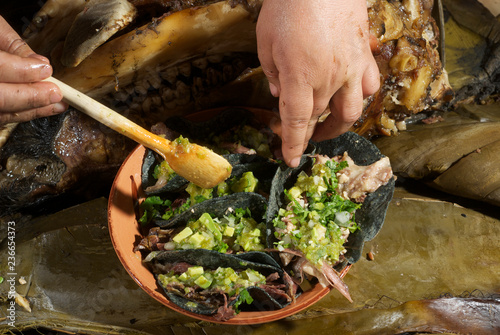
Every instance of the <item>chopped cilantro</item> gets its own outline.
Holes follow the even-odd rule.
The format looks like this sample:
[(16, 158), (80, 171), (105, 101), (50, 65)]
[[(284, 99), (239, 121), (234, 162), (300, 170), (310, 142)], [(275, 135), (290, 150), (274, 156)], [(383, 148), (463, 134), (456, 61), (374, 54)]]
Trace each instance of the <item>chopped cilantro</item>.
[(313, 164), (311, 176), (304, 172), (300, 173), (295, 184), (292, 188), (284, 190), (284, 195), (288, 202), (286, 208), (281, 208), (277, 216), (273, 220), (274, 227), (280, 229), (273, 234), (280, 241), (275, 244), (278, 249), (290, 248), (302, 251), (311, 262), (320, 265), (325, 260), (333, 264), (338, 260), (343, 248), (345, 236), (342, 232), (347, 228), (351, 233), (359, 229), (354, 219), (354, 212), (360, 205), (342, 197), (337, 191), (338, 185), (337, 173), (348, 165), (346, 161), (340, 162), (330, 160), (323, 164)]
[(163, 200), (158, 196), (150, 196), (143, 201), (140, 206), (143, 211), (143, 214), (139, 221), (142, 224), (146, 224), (150, 222), (150, 220), (160, 214), (163, 206), (169, 206), (171, 202), (168, 200)]
[(218, 252), (223, 253), (227, 252), (227, 251), (229, 248), (228, 244), (227, 244), (223, 242), (221, 242), (221, 243), (216, 249)]
[(237, 314), (240, 312), (239, 307), (242, 303), (245, 303), (249, 305), (253, 302), (254, 299), (251, 296), (249, 292), (245, 289), (241, 290), (239, 295), (236, 301), (233, 305), (233, 308), (236, 314)]

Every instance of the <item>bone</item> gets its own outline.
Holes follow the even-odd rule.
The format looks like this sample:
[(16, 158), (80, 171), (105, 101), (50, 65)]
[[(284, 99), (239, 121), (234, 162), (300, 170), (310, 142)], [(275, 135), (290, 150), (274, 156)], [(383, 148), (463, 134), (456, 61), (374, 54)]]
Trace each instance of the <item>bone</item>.
[[(115, 101), (123, 102), (132, 101), (133, 105), (130, 109), (146, 115), (150, 113), (155, 113), (161, 115), (171, 115), (176, 114), (178, 110), (184, 108), (194, 101), (201, 101), (210, 89), (230, 82), (235, 79), (235, 75), (241, 72), (249, 66), (235, 54), (217, 54), (181, 63), (176, 66), (165, 68), (158, 66), (147, 71), (148, 76), (141, 79), (130, 85), (123, 87), (118, 91), (107, 96), (106, 101), (111, 102)], [(187, 84), (186, 79), (188, 74), (190, 76)], [(193, 77), (196, 72), (197, 76)]]
[(135, 90), (134, 86), (133, 85), (129, 85), (124, 87), (123, 86), (123, 90), (125, 90), (125, 92), (129, 95), (130, 95), (134, 94)]
[(234, 73), (236, 72), (231, 65), (227, 64), (223, 66), (222, 75), (222, 79), (224, 82), (228, 82), (228, 81), (233, 79), (234, 77)]
[(226, 0), (174, 13), (164, 16), (129, 32), (111, 39), (99, 47), (75, 68), (61, 67), (54, 71), (54, 77), (95, 98), (100, 98), (108, 94), (115, 89), (117, 80), (121, 85), (129, 85), (134, 81), (145, 77), (150, 68), (174, 66), (180, 62), (191, 59), (196, 55), (207, 53), (213, 54), (228, 52), (255, 52), (256, 48), (255, 36), (249, 32), (255, 31), (255, 21), (247, 19), (252, 15), (244, 6), (234, 6), (231, 1)]
[(184, 83), (185, 82), (179, 81), (177, 83), (175, 94), (177, 102), (178, 105), (182, 105), (186, 104), (190, 101), (191, 97), (191, 88)]
[(162, 102), (162, 101), (161, 97), (157, 94), (154, 95), (149, 98), (152, 100), (152, 105), (158, 107), (156, 106), (161, 106)]
[(162, 79), (158, 74), (154, 73), (152, 73), (147, 79), (147, 81), (150, 85), (150, 87), (156, 89), (154, 90), (158, 90), (162, 85)]
[(193, 96), (198, 96), (202, 94), (204, 90), (203, 85), (203, 81), (201, 77), (195, 77), (197, 78), (193, 78)]
[(146, 96), (148, 91), (149, 85), (147, 82), (141, 82), (134, 86), (134, 90), (137, 95), (141, 97), (145, 97)]
[(216, 70), (213, 68), (208, 68), (207, 71), (206, 76), (207, 74), (207, 84), (214, 87), (222, 81), (222, 74), (221, 72)]
[(177, 105), (177, 103), (173, 100), (165, 103), (164, 104), (165, 108), (169, 110), (174, 110)]
[(142, 104), (142, 111), (145, 113), (149, 114), (151, 111), (152, 100), (149, 98), (146, 98)]

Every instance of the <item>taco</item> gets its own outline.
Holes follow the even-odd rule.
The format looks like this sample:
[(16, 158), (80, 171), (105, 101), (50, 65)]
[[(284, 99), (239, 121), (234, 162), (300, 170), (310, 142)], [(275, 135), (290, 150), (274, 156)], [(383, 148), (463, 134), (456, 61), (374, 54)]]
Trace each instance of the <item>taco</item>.
[(150, 229), (148, 235), (143, 238), (135, 250), (151, 251), (166, 250), (201, 249), (214, 250), (225, 253), (235, 253), (253, 251), (263, 251), (266, 247), (266, 240), (265, 235), (266, 225), (264, 219), (267, 203), (264, 197), (255, 193), (236, 193), (228, 196), (211, 199), (195, 205), (191, 209), (173, 217), (166, 226), (156, 226)]
[(182, 308), (193, 313), (213, 316), (215, 321), (226, 321), (235, 316), (241, 310), (247, 310), (268, 311), (282, 308), (294, 300), (293, 283), (272, 257), (265, 253), (259, 252), (253, 252), (236, 255), (222, 254), (215, 251), (198, 249), (194, 250), (166, 251), (153, 253), (145, 260), (155, 275), (159, 286), (163, 289), (170, 301)]
[(388, 158), (382, 155), (372, 143), (354, 133), (349, 132), (333, 140), (316, 143), (316, 154), (303, 156), (300, 165), (296, 168), (279, 168), (273, 180), (267, 215), (268, 231), (268, 247), (274, 249), (279, 255), (283, 266), (288, 268), (299, 283), (307, 276), (316, 278), (324, 286), (333, 286), (352, 302), (347, 288), (338, 275), (338, 271), (349, 264), (355, 263), (359, 259), (364, 242), (373, 238), (383, 224), (387, 207), (392, 197), (394, 186), (394, 179)]

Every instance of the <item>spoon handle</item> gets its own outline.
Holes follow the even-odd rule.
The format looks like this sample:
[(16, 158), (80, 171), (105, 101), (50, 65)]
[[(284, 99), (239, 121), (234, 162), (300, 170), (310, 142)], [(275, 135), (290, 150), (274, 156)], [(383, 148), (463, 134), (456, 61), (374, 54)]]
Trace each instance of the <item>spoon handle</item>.
[(59, 87), (63, 94), (63, 100), (69, 104), (110, 128), (155, 151), (165, 158), (165, 154), (156, 149), (169, 144), (169, 141), (148, 131), (115, 111), (81, 92), (53, 77), (45, 79), (55, 84)]

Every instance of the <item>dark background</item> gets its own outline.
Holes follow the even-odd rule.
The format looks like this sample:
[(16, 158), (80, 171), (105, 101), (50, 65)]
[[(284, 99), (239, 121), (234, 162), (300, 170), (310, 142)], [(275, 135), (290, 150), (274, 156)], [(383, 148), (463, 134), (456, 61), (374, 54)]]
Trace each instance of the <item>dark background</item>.
[(47, 1), (39, 0), (18, 0), (14, 1), (8, 0), (0, 0), (0, 14), (20, 35), (25, 28), (32, 19), (34, 15), (43, 5)]

